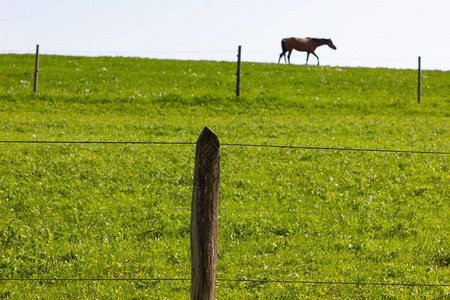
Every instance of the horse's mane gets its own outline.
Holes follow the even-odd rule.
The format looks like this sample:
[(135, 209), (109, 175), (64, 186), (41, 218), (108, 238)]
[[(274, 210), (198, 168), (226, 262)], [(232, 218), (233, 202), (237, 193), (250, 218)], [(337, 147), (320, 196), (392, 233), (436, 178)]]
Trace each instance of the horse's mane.
[(306, 39), (319, 40), (327, 40), (329, 39), (321, 38), (307, 37), (306, 38)]

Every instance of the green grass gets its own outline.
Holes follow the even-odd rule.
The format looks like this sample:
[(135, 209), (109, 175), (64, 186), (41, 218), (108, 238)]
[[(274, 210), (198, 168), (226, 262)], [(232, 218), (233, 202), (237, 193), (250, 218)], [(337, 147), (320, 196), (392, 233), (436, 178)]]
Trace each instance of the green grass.
[[(242, 63), (241, 98), (234, 97), (236, 63), (139, 59), (131, 58), (41, 56), (38, 93), (32, 93), (34, 62), (33, 55), (0, 55), (0, 140), (119, 141), (195, 142), (205, 124), (213, 129), (223, 143), (390, 149), (449, 152), (450, 72), (424, 71), (422, 104), (417, 105), (416, 70), (370, 69)], [(449, 167), (447, 155), (316, 150), (227, 146), (221, 146), (218, 278), (389, 283), (449, 283), (450, 240), (449, 233)], [(57, 144), (20, 144), (2, 143), (0, 152), (0, 278), (190, 278), (190, 204), (192, 191), (195, 145)], [(450, 287), (422, 287), (231, 282), (217, 281), (216, 295), (218, 299), (243, 298), (253, 299), (332, 298), (442, 299), (450, 295)], [(0, 298), (158, 298), (181, 299), (189, 297), (189, 281), (124, 281), (36, 282), (1, 281)]]

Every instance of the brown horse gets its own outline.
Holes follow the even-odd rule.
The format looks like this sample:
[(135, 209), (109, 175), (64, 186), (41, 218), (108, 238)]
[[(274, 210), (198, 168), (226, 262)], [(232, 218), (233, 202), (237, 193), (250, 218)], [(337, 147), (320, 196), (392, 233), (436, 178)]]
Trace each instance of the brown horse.
[(280, 63), (281, 57), (285, 56), (284, 59), (286, 64), (286, 52), (288, 52), (288, 60), (290, 65), (290, 58), (291, 54), (294, 49), (298, 51), (306, 51), (307, 53), (306, 64), (308, 64), (309, 55), (312, 54), (316, 57), (319, 65), (319, 58), (314, 52), (316, 48), (323, 45), (327, 45), (331, 48), (336, 50), (336, 47), (330, 39), (309, 38), (296, 38), (292, 37), (290, 38), (285, 38), (281, 41), (282, 49), (282, 53), (280, 54), (278, 63)]

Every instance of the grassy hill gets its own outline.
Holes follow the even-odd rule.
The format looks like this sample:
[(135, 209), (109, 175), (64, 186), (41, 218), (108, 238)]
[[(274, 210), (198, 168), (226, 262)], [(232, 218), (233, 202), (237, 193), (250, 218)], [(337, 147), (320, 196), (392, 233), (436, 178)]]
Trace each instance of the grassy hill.
[[(227, 62), (159, 60), (135, 58), (41, 56), (38, 93), (33, 95), (34, 55), (0, 55), (0, 140), (195, 142), (205, 124), (215, 131), (222, 143), (435, 151), (449, 152), (450, 72), (423, 71), (422, 104), (417, 104), (416, 86), (417, 71), (411, 70), (329, 67), (242, 63), (241, 98), (234, 97), (236, 64)], [(218, 278), (225, 279), (441, 284), (450, 282), (449, 194), (448, 190), (450, 175), (447, 155), (229, 146), (223, 145), (221, 149)], [(0, 143), (0, 278), (190, 278), (189, 224), (195, 145), (101, 144), (44, 144)], [(189, 297), (189, 281), (139, 280), (131, 281), (2, 281), (0, 295), (5, 298), (132, 298), (147, 297), (177, 299)], [(449, 287), (276, 283), (217, 281), (217, 298), (345, 298), (443, 298), (449, 295)]]

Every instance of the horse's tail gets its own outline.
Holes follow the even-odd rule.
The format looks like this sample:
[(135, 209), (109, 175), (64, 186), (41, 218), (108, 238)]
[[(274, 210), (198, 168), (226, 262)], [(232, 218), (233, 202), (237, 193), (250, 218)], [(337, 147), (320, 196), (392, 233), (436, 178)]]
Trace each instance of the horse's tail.
[(282, 49), (282, 53), (284, 53), (288, 51), (286, 44), (285, 38), (283, 38), (281, 42)]
[(282, 48), (282, 52), (279, 57), (278, 63), (280, 63), (281, 57), (285, 56), (284, 57), (285, 62), (286, 62), (286, 58), (285, 54), (288, 50), (286, 44), (285, 39), (286, 38), (282, 39), (281, 44)]

